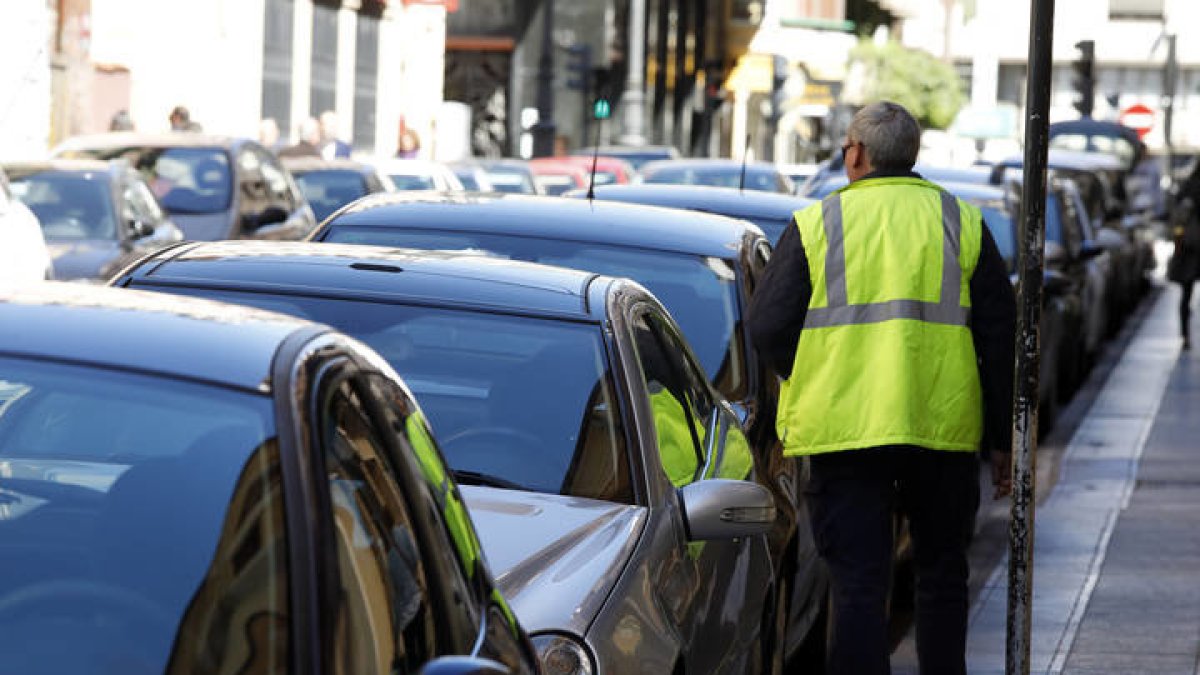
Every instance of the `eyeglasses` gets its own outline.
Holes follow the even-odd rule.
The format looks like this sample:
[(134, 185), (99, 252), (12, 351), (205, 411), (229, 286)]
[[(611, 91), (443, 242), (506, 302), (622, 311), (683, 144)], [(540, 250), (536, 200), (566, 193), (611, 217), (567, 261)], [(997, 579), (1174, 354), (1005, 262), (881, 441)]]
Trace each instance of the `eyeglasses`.
[(849, 142), (841, 146), (841, 155), (843, 163), (845, 162), (846, 155), (849, 148), (858, 145), (862, 144), (859, 142)]

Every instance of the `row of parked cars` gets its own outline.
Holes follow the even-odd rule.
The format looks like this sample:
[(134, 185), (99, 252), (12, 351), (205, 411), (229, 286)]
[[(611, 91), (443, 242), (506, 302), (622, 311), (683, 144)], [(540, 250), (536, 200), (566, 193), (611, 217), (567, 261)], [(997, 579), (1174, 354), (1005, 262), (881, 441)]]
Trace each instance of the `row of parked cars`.
[[(6, 574), (0, 585), (0, 633), (21, 672), (168, 671), (514, 673), (773, 673), (790, 658), (820, 657), (827, 583), (802, 512), (803, 466), (780, 455), (773, 420), (777, 388), (744, 336), (742, 314), (771, 253), (770, 239), (749, 218), (779, 228), (808, 201), (793, 196), (654, 185), (600, 186), (594, 199), (444, 191), (380, 191), (335, 211), (318, 229), (295, 173), (250, 141), (221, 141), (192, 134), (137, 144), (120, 135), (69, 143), (34, 171), (8, 165), (15, 198), (29, 204), (47, 235), (129, 232), (116, 246), (126, 256), (93, 276), (118, 289), (47, 283), (6, 296), (0, 308), (0, 542)], [(91, 196), (111, 210), (71, 210), (63, 205), (95, 186)], [(136, 196), (158, 210), (135, 218), (123, 207)]]
[[(1149, 286), (1148, 275), (1155, 267), (1154, 241), (1161, 237), (1162, 214), (1151, 193), (1162, 188), (1157, 182), (1149, 184), (1133, 169), (1138, 165), (1131, 145), (1128, 155), (1103, 152), (1132, 132), (1113, 123), (1089, 122), (1052, 125), (1045, 213), (1045, 241), (1040, 388), (1040, 431), (1049, 431), (1060, 408), (1080, 386), (1104, 347), (1105, 340), (1115, 335)], [(955, 170), (918, 164), (913, 170), (982, 209), (985, 222), (1008, 265), (1014, 286), (1017, 282), (1017, 266), (1021, 237), (1021, 188), (1022, 158), (1016, 157), (994, 164)], [(802, 185), (801, 194), (821, 199), (847, 182), (840, 168), (829, 164)]]

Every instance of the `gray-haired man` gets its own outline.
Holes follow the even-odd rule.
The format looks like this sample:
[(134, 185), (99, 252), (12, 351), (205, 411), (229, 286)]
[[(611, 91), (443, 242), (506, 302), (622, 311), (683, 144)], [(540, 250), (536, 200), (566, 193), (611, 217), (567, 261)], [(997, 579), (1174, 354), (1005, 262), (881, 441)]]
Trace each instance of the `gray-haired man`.
[[(833, 609), (827, 666), (833, 675), (875, 675), (889, 673), (888, 604), (896, 510), (905, 514), (911, 527), (917, 576), (917, 649), (922, 675), (964, 675), (968, 568), (966, 553), (978, 504), (978, 449), (990, 450), (995, 466), (1005, 467), (1009, 450), (1015, 301), (1005, 266), (977, 208), (958, 200), (912, 171), (920, 145), (920, 126), (902, 106), (881, 101), (856, 113), (842, 148), (849, 185), (794, 216), (758, 286), (747, 317), (751, 339), (768, 364), (786, 379), (781, 388), (777, 427), (786, 455), (808, 458), (811, 471), (807, 499), (816, 543), (831, 572)], [(1008, 489), (1006, 475), (994, 473), (998, 496)]]

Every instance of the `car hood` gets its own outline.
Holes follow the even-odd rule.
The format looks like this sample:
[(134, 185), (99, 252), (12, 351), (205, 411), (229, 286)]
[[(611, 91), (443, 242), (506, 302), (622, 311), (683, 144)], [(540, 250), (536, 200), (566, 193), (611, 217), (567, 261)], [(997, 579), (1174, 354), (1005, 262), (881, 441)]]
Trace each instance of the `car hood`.
[(509, 601), (522, 625), (531, 633), (553, 629), (584, 635), (624, 568), (645, 525), (649, 512), (643, 507), (573, 497), (472, 486), (460, 486), (499, 589)]
[(46, 243), (53, 261), (55, 278), (59, 280), (106, 279), (117, 271), (118, 261), (126, 252), (116, 241), (96, 239), (76, 241), (51, 241)]
[(170, 217), (182, 232), (185, 239), (193, 241), (210, 241), (221, 240), (230, 238), (230, 214), (225, 211), (220, 212), (200, 214), (178, 213), (171, 212)]

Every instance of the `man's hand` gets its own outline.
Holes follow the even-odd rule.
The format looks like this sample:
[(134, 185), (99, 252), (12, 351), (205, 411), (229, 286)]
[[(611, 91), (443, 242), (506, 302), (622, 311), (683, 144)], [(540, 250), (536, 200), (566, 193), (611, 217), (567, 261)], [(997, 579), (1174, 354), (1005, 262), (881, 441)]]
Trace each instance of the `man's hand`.
[(1012, 489), (1012, 479), (1011, 452), (1005, 452), (991, 451), (990, 460), (992, 472), (992, 482), (995, 488), (993, 499), (1000, 499), (1011, 495)]

